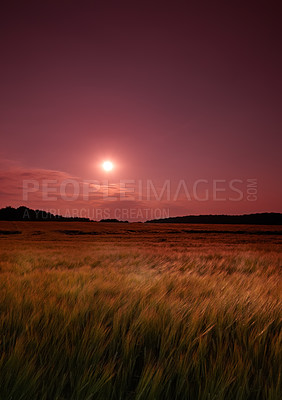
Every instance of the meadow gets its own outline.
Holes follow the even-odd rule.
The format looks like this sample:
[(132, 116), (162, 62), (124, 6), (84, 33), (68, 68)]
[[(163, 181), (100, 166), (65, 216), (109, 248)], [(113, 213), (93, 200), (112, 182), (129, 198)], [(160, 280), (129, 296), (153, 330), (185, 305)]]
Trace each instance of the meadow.
[(0, 222), (0, 400), (232, 400), (281, 400), (281, 257), (282, 229), (278, 226), (139, 224), (48, 222)]

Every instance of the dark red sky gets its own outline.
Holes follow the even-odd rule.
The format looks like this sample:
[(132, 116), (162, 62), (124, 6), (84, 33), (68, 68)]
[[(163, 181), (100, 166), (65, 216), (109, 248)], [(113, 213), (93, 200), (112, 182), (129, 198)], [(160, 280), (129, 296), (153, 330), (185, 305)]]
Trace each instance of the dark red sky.
[[(51, 206), (42, 202), (23, 202), (20, 182), (25, 174), (63, 174), (80, 179), (105, 179), (99, 164), (105, 159), (111, 159), (117, 166), (116, 170), (106, 178), (115, 183), (121, 179), (152, 180), (161, 186), (167, 178), (176, 186), (182, 178), (190, 185), (198, 179), (212, 180), (221, 179), (229, 180), (256, 178), (258, 182), (258, 201), (248, 202), (245, 197), (240, 201), (170, 203), (171, 215), (196, 213), (235, 213), (273, 211), (281, 211), (281, 95), (282, 91), (281, 20), (277, 2), (241, 1), (175, 1), (171, 2), (117, 1), (12, 1), (1, 7), (1, 132), (2, 184), (1, 205)], [(136, 206), (145, 206), (136, 201)], [(147, 202), (146, 206), (156, 206)]]

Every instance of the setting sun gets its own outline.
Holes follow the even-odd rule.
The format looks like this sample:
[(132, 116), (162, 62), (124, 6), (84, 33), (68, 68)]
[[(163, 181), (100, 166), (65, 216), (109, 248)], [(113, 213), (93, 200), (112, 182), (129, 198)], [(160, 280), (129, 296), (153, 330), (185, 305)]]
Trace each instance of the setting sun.
[(105, 161), (103, 164), (103, 169), (106, 171), (111, 171), (113, 168), (113, 163), (110, 161)]

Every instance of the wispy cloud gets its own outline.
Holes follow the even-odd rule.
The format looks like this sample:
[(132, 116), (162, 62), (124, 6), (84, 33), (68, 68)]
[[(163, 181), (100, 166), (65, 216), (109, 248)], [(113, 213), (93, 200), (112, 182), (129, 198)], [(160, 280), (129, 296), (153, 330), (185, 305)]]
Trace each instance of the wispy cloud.
[(110, 183), (106, 181), (84, 180), (80, 177), (69, 174), (63, 171), (35, 168), (27, 168), (7, 159), (1, 159), (0, 164), (1, 168), (0, 173), (0, 206), (3, 207), (10, 205), (16, 207), (23, 205), (32, 208), (51, 210), (56, 211), (64, 215), (65, 213), (72, 214), (72, 211), (83, 210), (105, 209), (112, 215), (114, 210), (118, 208), (137, 208), (144, 207), (143, 201), (138, 201), (132, 200), (132, 196), (120, 182), (116, 182)]

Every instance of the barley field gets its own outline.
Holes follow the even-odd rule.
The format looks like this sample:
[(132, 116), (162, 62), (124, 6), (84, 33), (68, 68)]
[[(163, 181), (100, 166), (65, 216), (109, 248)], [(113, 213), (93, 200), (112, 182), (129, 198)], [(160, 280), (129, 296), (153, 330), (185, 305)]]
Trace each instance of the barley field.
[(0, 222), (0, 400), (231, 400), (282, 399), (281, 386), (281, 226), (259, 226), (141, 224), (47, 222)]

